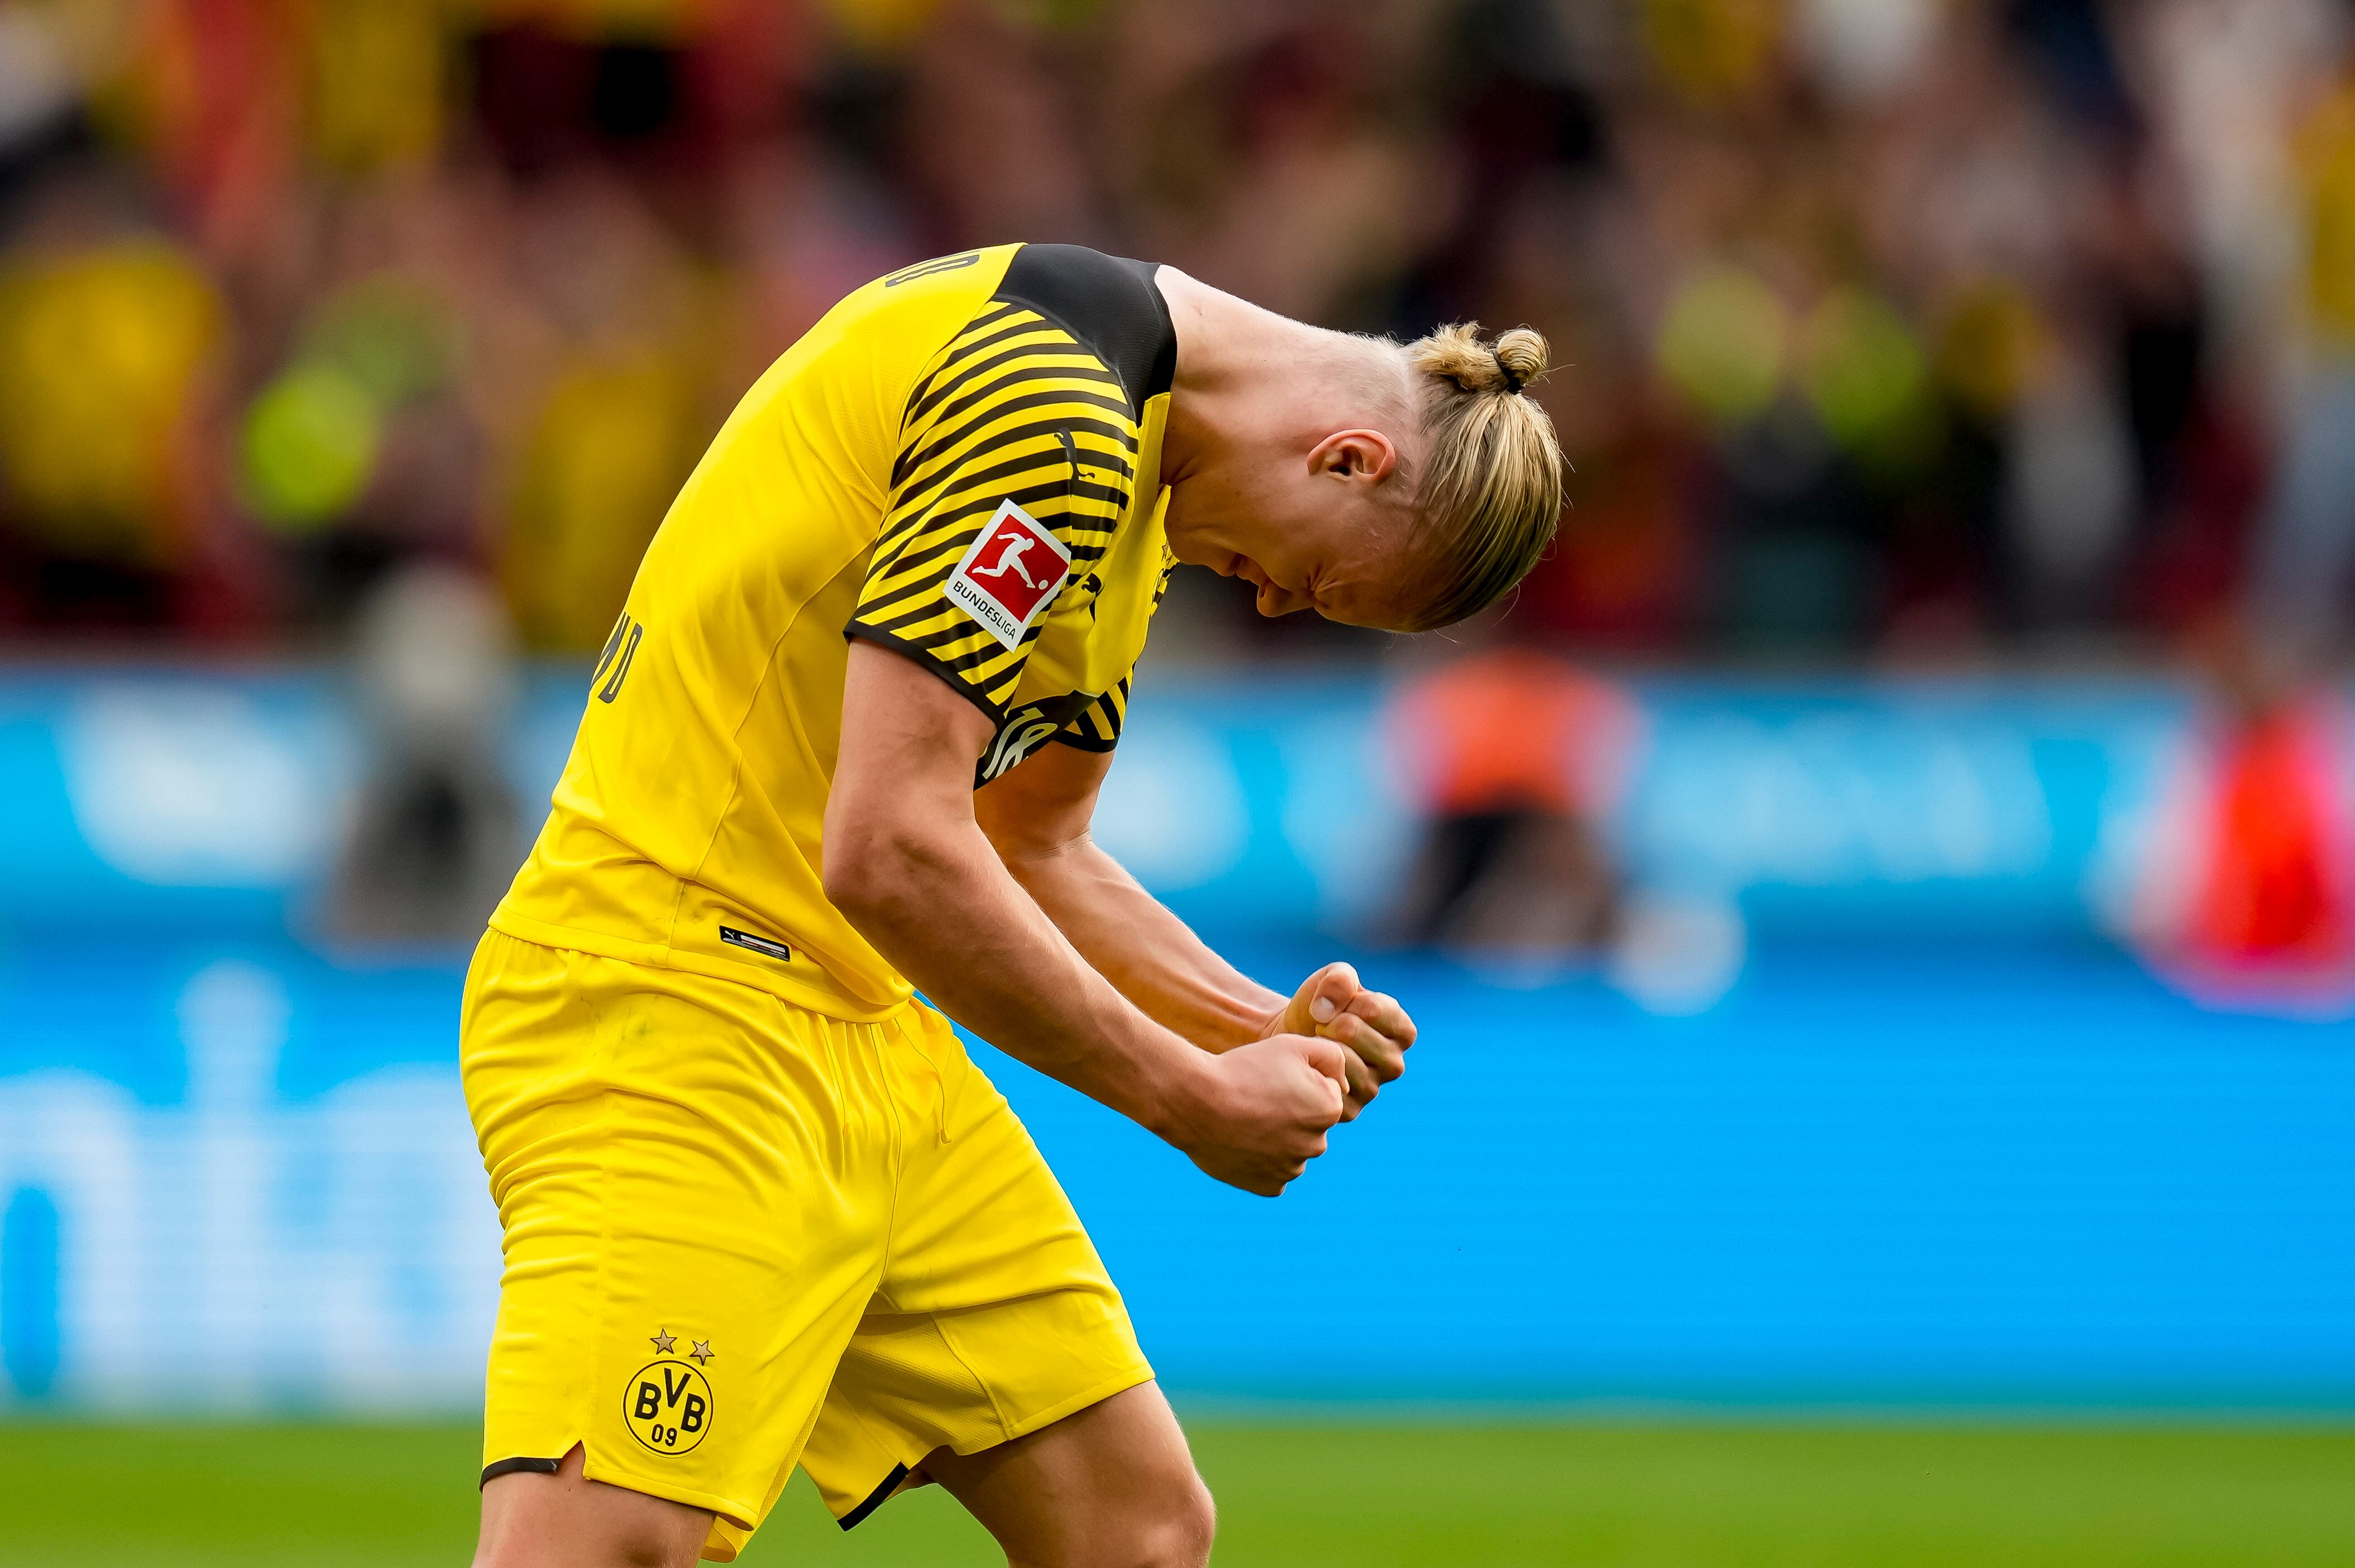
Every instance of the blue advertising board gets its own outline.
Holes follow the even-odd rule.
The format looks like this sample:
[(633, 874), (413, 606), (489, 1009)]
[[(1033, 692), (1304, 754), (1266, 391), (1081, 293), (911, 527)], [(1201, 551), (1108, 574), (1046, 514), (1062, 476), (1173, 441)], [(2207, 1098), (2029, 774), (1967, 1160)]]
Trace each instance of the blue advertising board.
[[(975, 1053), (1033, 1128), (1127, 1293), (1149, 1353), (1180, 1393), (1331, 1400), (1660, 1400), (2355, 1406), (2355, 1040), (2346, 1023), (2204, 1011), (2102, 937), (2104, 888), (2128, 879), (2190, 705), (2164, 687), (1784, 687), (1637, 683), (1646, 731), (1608, 828), (1631, 885), (1721, 917), (1677, 927), (1705, 974), (1670, 981), (1621, 959), (1513, 973), (1359, 946), (1412, 846), (1413, 821), (1378, 748), (1373, 682), (1310, 678), (1241, 687), (1174, 680), (1139, 707), (1107, 796), (1103, 834), (1160, 893), (1273, 984), (1346, 955), (1413, 1009), (1424, 1031), (1409, 1072), (1281, 1202), (1221, 1190), (1143, 1131), (978, 1044)], [(496, 1287), (497, 1238), (453, 1065), (459, 951), (328, 957), (301, 938), (357, 767), (356, 729), (326, 673), (213, 677), (62, 672), (0, 681), (0, 1408), (462, 1410), (476, 1394)], [(578, 688), (549, 677), (512, 735), (518, 787), (542, 790), (561, 758)]]
[[(2101, 924), (2101, 898), (2136, 862), (2192, 711), (2187, 693), (2160, 682), (1827, 681), (1811, 684), (1650, 678), (1627, 683), (1639, 722), (1623, 742), (1625, 783), (1604, 825), (1635, 884), (1736, 902), (1761, 931), (2089, 929)], [(361, 772), (363, 740), (343, 682), (325, 669), (221, 674), (132, 669), (0, 673), (0, 882), (12, 889), (0, 930), (194, 929), (276, 934), (299, 925), (325, 874)], [(1191, 918), (1225, 929), (1277, 935), (1314, 928), (1348, 935), (1376, 923), (1412, 849), (1413, 821), (1380, 716), (1388, 687), (1370, 675), (1149, 673), (1106, 787), (1098, 832), (1150, 887)], [(545, 802), (584, 701), (578, 670), (540, 670), (506, 737), (505, 764), (521, 800)]]

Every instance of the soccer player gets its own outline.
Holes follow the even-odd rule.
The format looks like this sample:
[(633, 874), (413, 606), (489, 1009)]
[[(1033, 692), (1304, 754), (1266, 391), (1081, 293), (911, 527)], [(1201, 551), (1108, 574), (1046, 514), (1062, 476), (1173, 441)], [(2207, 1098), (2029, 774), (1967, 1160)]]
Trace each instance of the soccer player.
[(1561, 505), (1561, 461), (1544, 412), (1518, 394), (1545, 361), (1538, 334), (1450, 327), (1410, 346), (1304, 327), (1176, 272), (1069, 246), (973, 250), (906, 269), (850, 295), (763, 375), (723, 428), (653, 541), (598, 666), (550, 818), (473, 959), (462, 1019), (464, 1082), (505, 1230), (504, 1289), (489, 1361), (481, 1544), (483, 1568), (732, 1561), (800, 1463), (846, 1529), (908, 1485), (943, 1484), (1022, 1565), (1201, 1565), (1209, 1552), (1212, 1507), (1103, 1266), (1036, 1147), (943, 1016), (1141, 1123), (1222, 1181), (1273, 1196), (1399, 1072), (1415, 1030), (1399, 1005), (1335, 963), (1284, 998), (1236, 972), (1153, 900), (1087, 834), (1155, 606), (1180, 560), (1249, 581), (1265, 615), (1307, 609), (1354, 624), (1416, 630), (1460, 620), (1503, 594), (1542, 552)]

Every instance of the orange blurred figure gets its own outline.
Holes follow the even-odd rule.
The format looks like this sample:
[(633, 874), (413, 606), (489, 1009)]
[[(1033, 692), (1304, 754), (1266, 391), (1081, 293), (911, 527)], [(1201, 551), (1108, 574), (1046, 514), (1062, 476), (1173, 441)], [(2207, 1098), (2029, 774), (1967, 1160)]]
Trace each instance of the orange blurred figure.
[(2355, 887), (2346, 715), (2340, 699), (2324, 691), (2295, 688), (2279, 659), (2261, 654), (2238, 630), (2229, 630), (2209, 649), (2220, 709), (2179, 771), (2152, 842), (2138, 918), (2147, 949), (2159, 970), (2201, 1001), (2235, 1008), (2341, 1011), (2355, 1001), (2355, 923), (2349, 918)]
[(1614, 800), (1636, 723), (1633, 705), (1617, 689), (1549, 655), (1526, 648), (1497, 646), (1469, 653), (1410, 683), (1396, 698), (1386, 726), (1411, 799), (1427, 820), (1424, 842), (1398, 926), (1401, 938), (1473, 949), (1557, 953), (1590, 949), (1607, 940), (1615, 923), (1618, 881), (1597, 826)]
[(2343, 825), (2336, 821), (2340, 785), (2323, 715), (2296, 706), (2259, 714), (2222, 741), (2210, 801), (2210, 858), (2200, 880), (2188, 935), (2193, 947), (2211, 959), (2228, 961), (2341, 965), (2349, 957), (2346, 889), (2337, 869), (2344, 855)]

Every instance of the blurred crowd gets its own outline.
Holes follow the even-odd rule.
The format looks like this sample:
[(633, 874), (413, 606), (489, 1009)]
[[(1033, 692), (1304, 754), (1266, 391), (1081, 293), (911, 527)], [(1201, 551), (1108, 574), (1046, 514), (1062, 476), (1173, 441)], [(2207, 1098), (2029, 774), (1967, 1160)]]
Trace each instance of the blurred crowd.
[[(1513, 610), (1520, 638), (1616, 653), (1976, 655), (2029, 648), (2158, 647), (2256, 598), (2285, 637), (2326, 638), (2355, 540), (2355, 93), (2340, 0), (11, 0), (0, 8), (0, 635), (125, 634), (287, 645), (341, 633), (389, 570), (422, 560), (494, 583), (527, 647), (593, 652), (670, 495), (743, 387), (840, 294), (911, 259), (1005, 238), (1067, 239), (1170, 262), (1282, 311), (1343, 328), (1414, 334), (1448, 318), (1540, 327), (1561, 367), (1540, 387), (1576, 464), (1561, 542)], [(1181, 648), (1358, 647), (1337, 632), (1254, 627), (1241, 598), (1197, 590), (1170, 620)]]

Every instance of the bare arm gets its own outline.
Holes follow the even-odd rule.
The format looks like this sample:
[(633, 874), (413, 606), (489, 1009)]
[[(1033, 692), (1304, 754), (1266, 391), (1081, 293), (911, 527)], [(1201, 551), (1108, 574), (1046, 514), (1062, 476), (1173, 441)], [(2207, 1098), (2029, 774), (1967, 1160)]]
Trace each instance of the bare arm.
[(1018, 1059), (1116, 1109), (1184, 1150), (1212, 1176), (1272, 1196), (1325, 1147), (1325, 1132), (1343, 1111), (1347, 1054), (1329, 1042), (1280, 1033), (1258, 1046), (1210, 1057), (1144, 1012), (1091, 965), (1007, 870), (974, 815), (973, 768), (990, 737), (989, 720), (941, 681), (904, 657), (859, 641), (849, 647), (841, 747), (826, 810), (824, 871), (827, 895), (879, 951), (954, 1018)]
[(1403, 1054), (1414, 1040), (1414, 1026), (1393, 998), (1364, 989), (1349, 964), (1327, 964), (1289, 999), (1239, 972), (1140, 885), (1091, 835), (1090, 825), (1111, 756), (1051, 744), (982, 789), (974, 799), (978, 821), (1011, 874), (1094, 969), (1150, 1017), (1204, 1049), (1220, 1052), (1276, 1033), (1319, 1034), (1349, 1047), (1349, 1095), (1343, 1119), (1351, 1119), (1403, 1070)]
[(1236, 970), (1147, 892), (1090, 836), (1090, 821), (1112, 755), (1050, 744), (975, 795), (976, 819), (1010, 873), (1092, 967), (1148, 1015), (1201, 1048), (1217, 1053), (1265, 1036), (1284, 1008), (1288, 999)]

